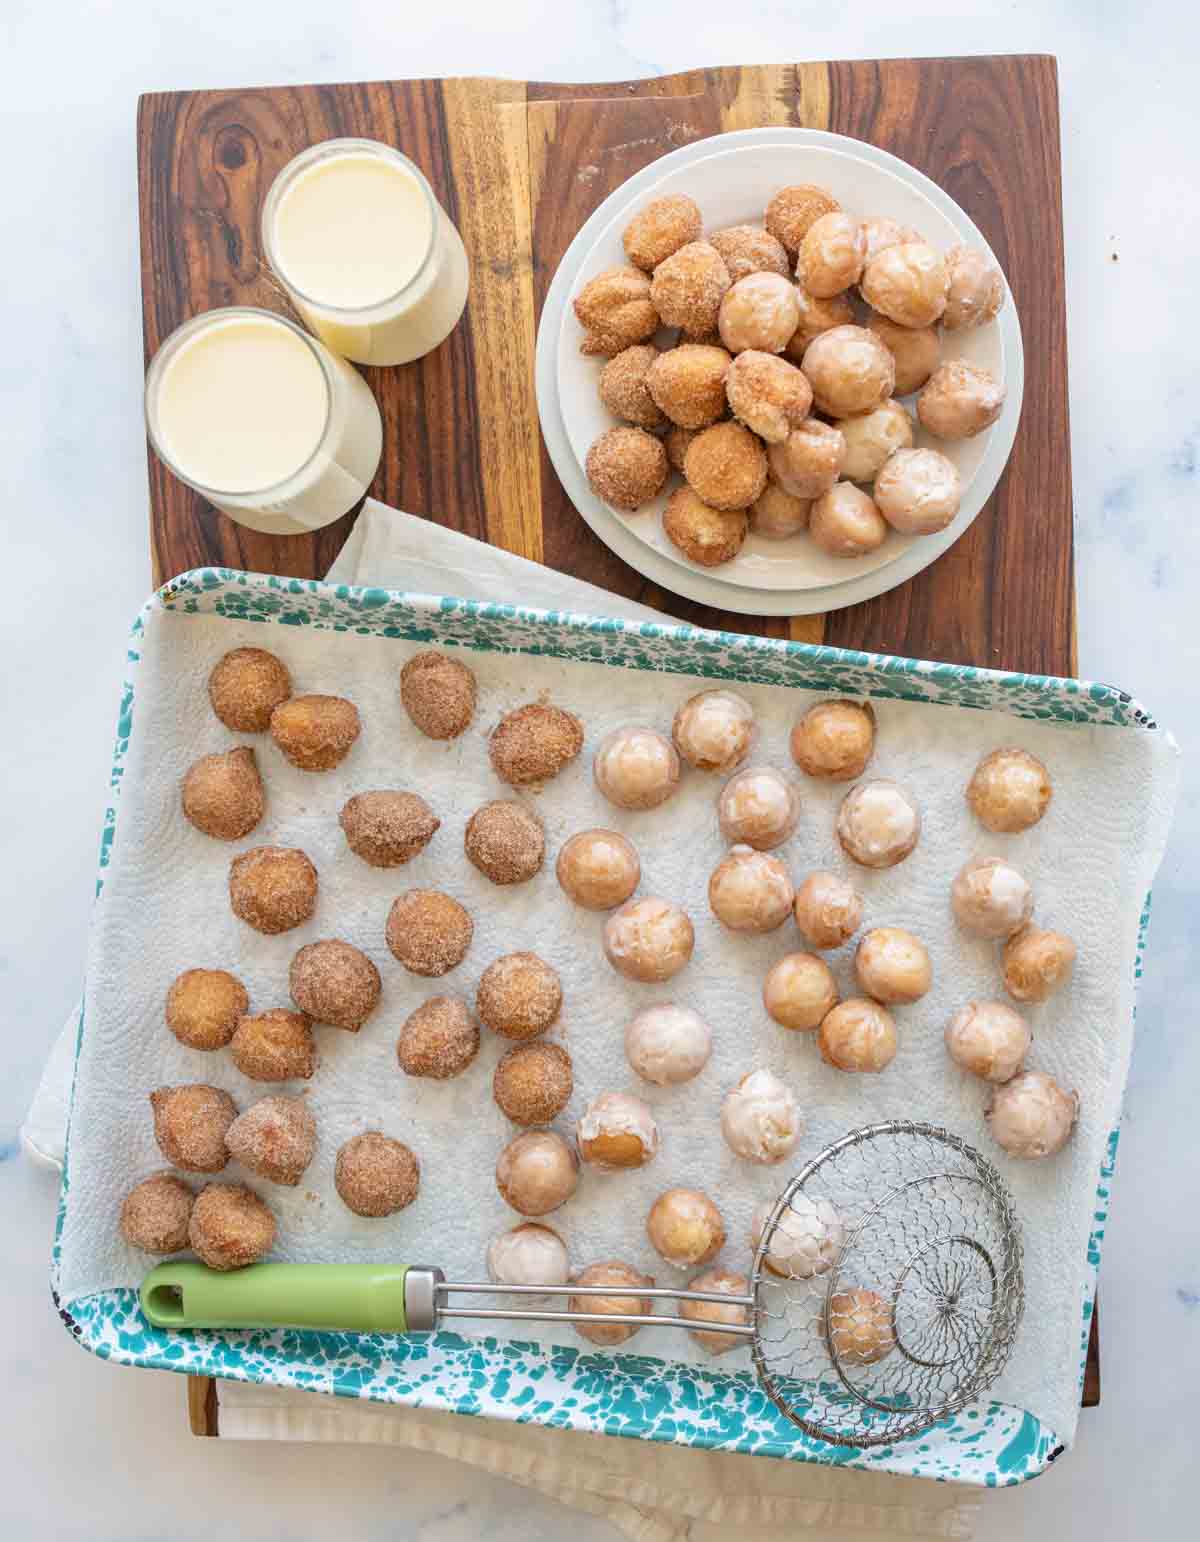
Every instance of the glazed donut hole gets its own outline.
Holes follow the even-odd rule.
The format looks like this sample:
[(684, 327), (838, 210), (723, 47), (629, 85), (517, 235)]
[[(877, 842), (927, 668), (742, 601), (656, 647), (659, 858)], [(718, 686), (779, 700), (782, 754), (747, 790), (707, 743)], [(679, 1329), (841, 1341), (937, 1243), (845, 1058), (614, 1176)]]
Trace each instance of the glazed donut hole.
[[(844, 1243), (844, 1227), (838, 1212), (827, 1199), (796, 1192), (790, 1197), (769, 1235), (767, 1250), (763, 1262), (769, 1271), (783, 1278), (808, 1279), (827, 1273), (837, 1261)], [(775, 1201), (768, 1200), (759, 1205), (753, 1214), (751, 1226), (751, 1246), (757, 1251), (767, 1230)]]
[(1004, 279), (999, 269), (982, 250), (959, 243), (948, 250), (944, 258), (949, 278), (949, 288), (941, 325), (949, 332), (973, 329), (995, 318), (1003, 304), (1005, 295)]
[(474, 927), (470, 915), (460, 903), (441, 891), (425, 889), (411, 889), (397, 897), (390, 908), (385, 929), (385, 940), (391, 953), (409, 972), (422, 977), (440, 977), (459, 965), (466, 956), (473, 938)]
[(401, 1029), (396, 1048), (400, 1069), (409, 1076), (443, 1080), (459, 1075), (473, 1062), (479, 1050), (480, 1036), (478, 1024), (464, 1001), (453, 996), (435, 996), (422, 1003), (408, 1016)]
[(202, 833), (221, 840), (238, 840), (251, 832), (262, 819), (266, 806), (265, 790), (257, 766), (254, 749), (238, 747), (227, 752), (207, 755), (196, 761), (184, 775), (181, 793), (182, 811), (190, 823)]
[(720, 1211), (710, 1197), (702, 1191), (688, 1188), (672, 1188), (661, 1194), (654, 1202), (647, 1217), (646, 1230), (650, 1243), (664, 1260), (680, 1268), (688, 1268), (710, 1262), (720, 1251), (726, 1241), (726, 1230)]
[(733, 285), (753, 272), (766, 272), (788, 277), (791, 270), (787, 252), (779, 240), (763, 227), (746, 224), (726, 228), (712, 233), (708, 238), (709, 242), (719, 253), (724, 261)]
[(759, 851), (768, 851), (782, 844), (795, 830), (800, 814), (800, 797), (798, 787), (773, 767), (752, 767), (738, 772), (723, 786), (716, 805), (721, 835), (732, 844), (749, 846)]
[(599, 911), (612, 909), (628, 900), (637, 887), (641, 874), (640, 861), (635, 846), (623, 835), (612, 830), (592, 829), (571, 836), (560, 850), (556, 864), (556, 876), (563, 890), (575, 903), (588, 910)]
[(496, 1065), (493, 1080), (493, 1097), (500, 1110), (515, 1124), (527, 1126), (548, 1124), (567, 1106), (573, 1090), (572, 1062), (568, 1053), (559, 1045), (540, 1040), (516, 1046), (505, 1053)]
[(317, 1126), (314, 1114), (303, 1099), (281, 1095), (272, 1095), (260, 1099), (239, 1116), (228, 1129), (225, 1140), (229, 1155), (257, 1176), (283, 1186), (297, 1186), (311, 1162), (316, 1148)]
[(300, 770), (315, 773), (331, 770), (343, 761), (361, 733), (361, 720), (356, 707), (347, 699), (333, 695), (310, 694), (292, 697), (278, 705), (271, 714), (270, 735), (289, 762)]
[(840, 210), (840, 204), (827, 189), (813, 184), (797, 184), (780, 189), (771, 197), (764, 214), (764, 223), (768, 232), (780, 242), (794, 260), (805, 236), (817, 219)]
[(590, 1102), (577, 1123), (576, 1136), (580, 1158), (586, 1163), (604, 1171), (616, 1171), (640, 1168), (653, 1159), (660, 1148), (660, 1132), (650, 1108), (640, 1099), (630, 1094), (607, 1091)]
[(610, 916), (604, 927), (603, 944), (606, 959), (619, 973), (635, 981), (660, 983), (673, 977), (690, 961), (694, 947), (694, 929), (688, 916), (679, 906), (655, 896), (630, 899)]
[(953, 1062), (963, 1070), (984, 1080), (1000, 1084), (1008, 1081), (1020, 1071), (1032, 1041), (1032, 1034), (1026, 1022), (1011, 1008), (1001, 1002), (972, 1000), (959, 1009), (946, 1026), (944, 1038), (947, 1051)]
[(624, 726), (611, 731), (600, 743), (593, 758), (593, 775), (597, 788), (610, 803), (625, 810), (643, 811), (658, 807), (677, 792), (681, 775), (680, 758), (670, 740), (655, 730), (636, 726)]
[(799, 365), (809, 344), (818, 336), (837, 327), (854, 324), (855, 312), (848, 294), (844, 293), (824, 298), (815, 297), (801, 286), (797, 286), (796, 295), (799, 319), (797, 328), (785, 349), (786, 356)]
[(417, 1197), (420, 1181), (420, 1165), (416, 1156), (407, 1145), (378, 1131), (368, 1131), (350, 1138), (339, 1149), (336, 1156), (334, 1179), (337, 1192), (348, 1209), (364, 1218), (383, 1218), (408, 1207)]
[(985, 1114), (991, 1136), (1012, 1157), (1029, 1160), (1054, 1155), (1063, 1148), (1072, 1133), (1078, 1116), (1079, 1098), (1077, 1092), (1064, 1092), (1047, 1072), (1025, 1071), (993, 1090)]
[(664, 437), (663, 442), (670, 468), (682, 475), (687, 449), (700, 430), (696, 428), (687, 428), (673, 424)]
[(781, 489), (795, 499), (814, 500), (833, 488), (840, 475), (846, 452), (845, 440), (839, 428), (808, 417), (783, 440), (768, 445), (767, 455), (770, 474)]
[(894, 394), (898, 397), (908, 395), (920, 389), (930, 377), (940, 361), (940, 340), (936, 327), (909, 328), (901, 325), (884, 316), (872, 314), (866, 323), (867, 328), (879, 338), (893, 356), (895, 371)]
[(526, 1130), (509, 1142), (500, 1153), (496, 1168), (496, 1188), (505, 1202), (520, 1214), (537, 1217), (556, 1210), (573, 1195), (578, 1183), (578, 1160), (570, 1145), (558, 1132), (550, 1130)]
[(735, 1155), (758, 1165), (770, 1165), (782, 1161), (794, 1151), (803, 1127), (795, 1096), (787, 1086), (769, 1070), (760, 1069), (747, 1073), (726, 1095), (721, 1110), (721, 1130), (726, 1143)]
[(227, 652), (214, 667), (208, 679), (208, 693), (215, 715), (231, 730), (242, 733), (261, 733), (267, 731), (274, 708), (290, 697), (291, 681), (287, 667), (273, 654), (260, 648), (242, 647)]
[(1061, 932), (1028, 925), (1009, 939), (1002, 952), (1002, 975), (1005, 988), (1013, 999), (1025, 1003), (1041, 1003), (1068, 983), (1072, 975), (1076, 954), (1075, 943)]
[(684, 475), (692, 491), (709, 507), (724, 511), (744, 510), (760, 496), (767, 481), (767, 456), (762, 444), (742, 423), (720, 422), (702, 431), (689, 445), (685, 455)]
[(556, 706), (541, 702), (526, 704), (504, 715), (490, 736), (489, 755), (493, 769), (501, 780), (515, 787), (539, 786), (559, 775), (580, 753), (584, 740), (583, 727), (575, 715)]
[(560, 978), (554, 968), (532, 952), (522, 951), (502, 956), (491, 963), (481, 976), (477, 992), (476, 1007), (479, 1016), (486, 1026), (503, 1037), (515, 1040), (525, 1040), (535, 1038), (546, 1032), (558, 1018), (562, 1005), (563, 996)]
[(657, 1003), (641, 1010), (626, 1027), (624, 1039), (626, 1058), (637, 1075), (647, 1082), (662, 1086), (677, 1085), (691, 1080), (705, 1067), (711, 1054), (712, 1037), (710, 1028), (694, 1010), (674, 1003)]
[(545, 853), (545, 837), (541, 822), (533, 812), (520, 803), (508, 800), (494, 800), (482, 806), (472, 814), (465, 828), (464, 841), (465, 854), (472, 865), (494, 884), (505, 886), (528, 881), (541, 869)]
[(289, 970), (289, 990), (296, 1007), (310, 1019), (356, 1034), (378, 1004), (381, 991), (381, 977), (373, 961), (353, 945), (338, 939), (326, 939), (303, 946), (293, 958)]
[(850, 998), (836, 1005), (822, 1022), (818, 1030), (818, 1048), (823, 1061), (839, 1070), (857, 1073), (880, 1073), (893, 1061), (897, 1048), (897, 1038), (894, 1020), (886, 1008), (873, 1000)]
[(860, 989), (875, 1001), (886, 1004), (911, 1004), (927, 994), (932, 985), (932, 966), (926, 947), (917, 937), (902, 928), (884, 927), (870, 930), (861, 938), (855, 953), (855, 974)]
[(710, 877), (708, 891), (710, 907), (719, 921), (731, 931), (761, 934), (777, 929), (791, 914), (795, 896), (793, 884), (785, 864), (775, 856), (746, 845), (736, 845), (722, 860)]
[(811, 386), (816, 405), (836, 420), (870, 411), (894, 395), (895, 367), (891, 353), (875, 333), (858, 325), (845, 325), (820, 333), (805, 350), (802, 366)]
[(424, 799), (411, 792), (380, 790), (357, 794), (348, 800), (339, 814), (339, 823), (351, 850), (369, 865), (381, 868), (395, 867), (407, 863), (424, 849), (440, 827), (441, 822)]
[(889, 525), (904, 535), (929, 535), (946, 528), (957, 515), (961, 497), (961, 484), (957, 470), (951, 461), (938, 451), (926, 448), (896, 450), (877, 474), (874, 486), (875, 505)]
[(222, 1170), (229, 1160), (224, 1137), (238, 1114), (230, 1094), (204, 1083), (160, 1087), (149, 1094), (155, 1138), (163, 1157), (173, 1166), (189, 1172), (214, 1173)]
[(604, 366), (599, 379), (599, 395), (604, 406), (615, 416), (630, 424), (652, 432), (666, 423), (665, 415), (654, 401), (648, 390), (647, 377), (650, 369), (659, 356), (659, 351), (651, 344), (635, 344), (615, 356)]
[(664, 326), (680, 328), (690, 338), (703, 337), (716, 331), (721, 303), (731, 284), (730, 275), (719, 252), (705, 240), (694, 240), (681, 247), (656, 267), (650, 283), (650, 299)]
[(689, 487), (675, 489), (670, 496), (663, 514), (663, 531), (673, 545), (691, 561), (705, 568), (718, 566), (733, 559), (744, 545), (749, 529), (749, 518), (745, 510), (721, 511), (708, 505)]
[(953, 360), (940, 364), (919, 393), (916, 405), (921, 424), (928, 432), (942, 439), (954, 441), (973, 437), (992, 425), (1001, 415), (1006, 394), (1005, 389), (988, 370), (961, 360)]
[(794, 286), (788, 278), (772, 272), (754, 272), (734, 283), (722, 298), (718, 318), (718, 330), (723, 344), (733, 355), (746, 350), (760, 350), (772, 356), (781, 353), (795, 332), (799, 321), (799, 309)]
[(494, 1284), (561, 1286), (569, 1280), (569, 1262), (567, 1249), (561, 1238), (552, 1228), (535, 1222), (524, 1222), (492, 1239), (488, 1246), (486, 1258), (488, 1277)]
[(678, 752), (693, 768), (706, 772), (728, 773), (743, 761), (755, 742), (757, 732), (753, 707), (743, 696), (731, 690), (711, 689), (692, 696), (677, 709), (672, 723), (672, 740)]
[(190, 1247), (208, 1268), (223, 1272), (248, 1266), (265, 1256), (275, 1244), (276, 1223), (272, 1212), (262, 1199), (246, 1186), (239, 1184), (211, 1183), (202, 1188), (193, 1205), (189, 1222), (188, 1238)]
[(806, 530), (809, 522), (811, 500), (796, 497), (789, 493), (775, 480), (770, 479), (762, 494), (750, 507), (750, 531), (772, 541), (788, 539)]
[(794, 911), (797, 927), (810, 947), (826, 950), (841, 947), (861, 925), (863, 909), (862, 897), (846, 879), (827, 871), (819, 871), (809, 875), (797, 890)]
[[(650, 1316), (652, 1312), (651, 1299), (617, 1292), (653, 1288), (656, 1283), (653, 1278), (620, 1261), (604, 1261), (590, 1264), (575, 1277), (574, 1284), (587, 1287), (612, 1287), (615, 1294), (572, 1296), (568, 1298), (568, 1311), (592, 1314), (600, 1319), (606, 1316)], [(614, 1347), (627, 1341), (639, 1330), (636, 1325), (616, 1323), (607, 1325), (601, 1320), (592, 1323), (577, 1322), (572, 1325), (582, 1337), (602, 1347)]]
[(726, 395), (735, 417), (746, 427), (769, 443), (782, 441), (805, 421), (812, 404), (812, 393), (807, 380), (799, 368), (774, 354), (748, 348), (735, 358), (726, 377)]
[(401, 704), (414, 726), (427, 737), (440, 741), (458, 737), (467, 729), (474, 715), (477, 699), (477, 683), (473, 672), (464, 664), (438, 650), (429, 649), (415, 654), (404, 665), (400, 674), (400, 692)]
[(836, 426), (845, 439), (846, 449), (841, 472), (851, 482), (868, 483), (873, 481), (896, 450), (912, 448), (914, 431), (911, 417), (898, 401), (888, 400), (867, 413), (839, 420)]
[(973, 814), (992, 833), (1017, 833), (1033, 827), (1042, 819), (1051, 801), (1052, 785), (1047, 768), (1038, 758), (1020, 748), (1004, 747), (991, 752), (980, 761), (967, 785), (966, 798)]
[(772, 967), (763, 984), (763, 1004), (770, 1017), (784, 1028), (795, 1031), (811, 1031), (816, 1029), (841, 998), (832, 972), (822, 959), (810, 953), (799, 952), (786, 955)]
[(585, 459), (585, 472), (592, 489), (602, 500), (618, 510), (633, 512), (656, 497), (665, 483), (668, 473), (666, 453), (660, 440), (639, 427), (621, 426), (604, 431), (592, 444)]
[(627, 225), (623, 233), (623, 243), (627, 257), (638, 268), (650, 273), (658, 265), (688, 243), (698, 241), (702, 231), (701, 210), (692, 198), (684, 194), (674, 194), (653, 199), (639, 211)]
[(866, 250), (866, 239), (862, 225), (856, 218), (842, 211), (827, 213), (814, 221), (805, 234), (798, 249), (796, 275), (799, 285), (815, 298), (826, 299), (843, 292), (858, 281), (862, 273)]
[(651, 299), (651, 279), (635, 266), (623, 266), (604, 271), (585, 284), (573, 301), (573, 307), (584, 333), (580, 346), (582, 354), (612, 357), (631, 345), (648, 341), (660, 327), (660, 318)]
[(851, 482), (840, 482), (812, 503), (809, 516), (809, 536), (816, 545), (829, 556), (844, 559), (851, 559), (866, 555), (882, 545), (888, 533), (888, 526), (871, 496)]
[(837, 781), (853, 780), (862, 774), (874, 753), (876, 726), (875, 713), (869, 702), (840, 699), (815, 703), (804, 712), (791, 731), (790, 748), (793, 759), (804, 772), (813, 777)]
[[(749, 1309), (743, 1304), (733, 1301), (726, 1303), (684, 1300), (679, 1303), (679, 1315), (698, 1325), (688, 1330), (690, 1338), (713, 1357), (743, 1346), (746, 1341), (743, 1337), (703, 1327), (704, 1323), (718, 1323), (745, 1325), (749, 1323)], [(692, 1291), (727, 1294), (731, 1296), (747, 1296), (750, 1292), (749, 1281), (745, 1275), (721, 1269), (712, 1269), (701, 1273), (689, 1282), (688, 1289)]]
[(918, 242), (921, 238), (912, 227), (904, 226), (891, 217), (876, 215), (862, 220), (862, 230), (864, 242), (864, 266), (889, 247), (909, 242)]
[(249, 1011), (249, 996), (243, 984), (231, 974), (223, 970), (191, 969), (179, 974), (168, 990), (165, 1006), (165, 1019), (168, 1027), (180, 1043), (189, 1048), (205, 1051), (213, 1051), (224, 1047), (232, 1040), (239, 1022)]
[(319, 1062), (310, 1020), (303, 1013), (278, 1008), (241, 1019), (229, 1046), (233, 1063), (243, 1075), (255, 1081), (278, 1082), (311, 1078)]
[[(646, 386), (654, 404), (676, 428), (698, 430), (708, 427), (722, 417), (726, 409), (726, 379), (732, 360), (725, 348), (701, 343), (681, 343), (674, 348), (659, 353), (647, 371)], [(672, 455), (668, 434), (667, 455), (675, 469), (682, 471), (686, 444)]]
[(902, 326), (927, 327), (938, 321), (946, 307), (949, 284), (949, 273), (941, 255), (925, 241), (911, 241), (886, 247), (863, 269), (860, 286), (862, 297), (873, 309)]
[(895, 866), (909, 856), (920, 838), (921, 817), (918, 805), (908, 792), (893, 781), (881, 779), (860, 784), (849, 792), (839, 808), (835, 828), (840, 845), (850, 858), (864, 867), (879, 869)]
[(177, 1253), (187, 1248), (189, 1223), (195, 1196), (190, 1187), (174, 1173), (161, 1172), (134, 1186), (125, 1197), (120, 1211), (119, 1228), (122, 1238), (129, 1244), (147, 1253), (165, 1255)]
[(957, 921), (965, 932), (991, 939), (1007, 939), (1030, 921), (1034, 906), (1033, 890), (1019, 871), (1002, 858), (988, 857), (968, 860), (951, 883), (951, 906)]
[(891, 1310), (886, 1300), (875, 1291), (861, 1288), (834, 1293), (830, 1300), (828, 1325), (830, 1342), (837, 1359), (846, 1365), (863, 1366), (875, 1364), (886, 1358), (896, 1348), (891, 1319)]

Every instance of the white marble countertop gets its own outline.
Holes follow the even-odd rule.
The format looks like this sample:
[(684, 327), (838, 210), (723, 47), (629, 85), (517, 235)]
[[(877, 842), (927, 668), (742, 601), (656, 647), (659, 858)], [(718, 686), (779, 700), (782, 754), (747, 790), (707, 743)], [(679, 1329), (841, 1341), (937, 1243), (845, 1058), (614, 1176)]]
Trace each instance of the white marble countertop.
[[(57, 1323), (46, 1281), (55, 1185), (20, 1159), (17, 1132), (47, 1049), (78, 989), (126, 627), (149, 586), (134, 158), (135, 96), (150, 89), (474, 73), (553, 79), (616, 79), (734, 61), (1053, 51), (1060, 69), (1082, 673), (1132, 688), (1195, 754), (1200, 697), (1195, 636), (1200, 598), (1200, 369), (1194, 334), (1200, 307), (1200, 207), (1194, 177), (1200, 110), (1182, 0), (1144, 0), (1136, 6), (1041, 0), (780, 5), (777, 0), (662, 0), (639, 8), (620, 0), (443, 0), (432, 6), (385, 6), (377, 0), (261, 0), (253, 5), (153, 0), (77, 4), (7, 6), (0, 21), (0, 113), (4, 125), (7, 365), (0, 368), (12, 597), (5, 607), (0, 759), (5, 793), (0, 1110), (0, 1253), (8, 1306), (0, 1323), (0, 1534), (17, 1538), (206, 1538), (418, 1537), (436, 1542), (485, 1537), (612, 1539), (611, 1528), (435, 1458), (373, 1448), (307, 1448), (191, 1440), (178, 1377), (118, 1370), (80, 1353)], [(1034, 1485), (989, 1497), (979, 1535), (1086, 1539), (1194, 1536), (1194, 1387), (1200, 1379), (1200, 1167), (1192, 1152), (1200, 1041), (1185, 1009), (1200, 912), (1200, 779), (1191, 761), (1166, 867), (1159, 880), (1102, 1282), (1104, 1405), (1082, 1416), (1077, 1449)]]

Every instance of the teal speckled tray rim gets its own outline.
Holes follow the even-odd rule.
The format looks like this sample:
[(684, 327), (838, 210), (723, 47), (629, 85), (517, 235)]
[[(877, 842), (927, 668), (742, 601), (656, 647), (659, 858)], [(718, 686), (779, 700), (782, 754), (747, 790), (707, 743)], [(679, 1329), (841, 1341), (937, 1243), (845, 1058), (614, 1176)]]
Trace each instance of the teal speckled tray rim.
[[(275, 1330), (237, 1333), (167, 1332), (145, 1322), (132, 1289), (112, 1289), (62, 1305), (57, 1292), (60, 1239), (70, 1194), (69, 1138), (51, 1270), (56, 1302), (65, 1325), (85, 1349), (114, 1362), (598, 1433), (995, 1486), (1016, 1484), (1040, 1474), (1064, 1447), (1058, 1436), (1025, 1410), (990, 1401), (973, 1405), (919, 1438), (866, 1451), (828, 1445), (803, 1435), (776, 1411), (748, 1371), (734, 1373), (640, 1355), (598, 1356), (574, 1350), (442, 1332), (409, 1337)], [(1109, 685), (893, 657), (677, 625), (642, 623), (501, 604), (203, 568), (177, 576), (150, 598), (132, 627), (99, 860), (97, 896), (113, 854), (122, 777), (134, 727), (135, 681), (145, 627), (159, 610), (423, 641), (486, 651), (526, 652), (641, 669), (1006, 711), (1021, 717), (1154, 730), (1153, 718), (1127, 693)], [(1113, 1130), (1099, 1174), (1081, 1330), (1080, 1377), (1082, 1381), (1118, 1136)], [(1148, 896), (1139, 927), (1136, 974), (1140, 974), (1149, 907)], [(86, 1027), (81, 1011), (76, 1053)]]

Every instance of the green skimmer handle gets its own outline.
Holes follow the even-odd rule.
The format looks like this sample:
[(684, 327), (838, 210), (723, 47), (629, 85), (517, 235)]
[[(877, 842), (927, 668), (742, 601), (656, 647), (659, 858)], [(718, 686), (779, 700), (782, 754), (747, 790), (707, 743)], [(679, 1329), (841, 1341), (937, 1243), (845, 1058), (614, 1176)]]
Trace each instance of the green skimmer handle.
[(144, 1279), (140, 1292), (141, 1311), (154, 1326), (171, 1329), (293, 1327), (362, 1332), (406, 1333), (435, 1327), (434, 1285), (440, 1271), (388, 1265), (340, 1265), (263, 1263), (228, 1272), (216, 1272), (195, 1261), (161, 1263)]

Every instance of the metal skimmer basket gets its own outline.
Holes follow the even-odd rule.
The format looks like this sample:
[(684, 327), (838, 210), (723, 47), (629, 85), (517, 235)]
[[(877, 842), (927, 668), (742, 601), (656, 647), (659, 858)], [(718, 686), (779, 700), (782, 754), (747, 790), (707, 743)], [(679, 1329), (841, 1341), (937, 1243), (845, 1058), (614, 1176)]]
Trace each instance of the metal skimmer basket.
[(1013, 1203), (998, 1173), (979, 1153), (944, 1128), (895, 1119), (857, 1130), (835, 1142), (804, 1166), (783, 1192), (762, 1228), (750, 1280), (758, 1313), (752, 1352), (764, 1389), (782, 1412), (809, 1434), (836, 1444), (867, 1448), (918, 1434), (980, 1396), (997, 1379), (1010, 1354), (1025, 1306), (1022, 1249)]

